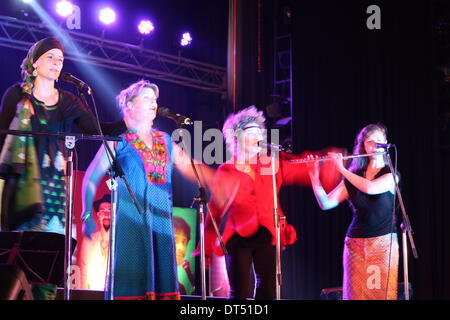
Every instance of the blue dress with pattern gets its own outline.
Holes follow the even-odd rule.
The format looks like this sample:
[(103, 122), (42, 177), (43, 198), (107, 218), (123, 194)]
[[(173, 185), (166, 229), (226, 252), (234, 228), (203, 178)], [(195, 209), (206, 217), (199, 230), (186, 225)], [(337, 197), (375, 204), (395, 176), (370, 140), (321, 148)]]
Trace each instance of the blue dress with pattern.
[(162, 182), (154, 183), (150, 182), (144, 163), (157, 160), (143, 157), (140, 150), (134, 146), (135, 140), (126, 139), (126, 134), (122, 135), (122, 141), (118, 142), (116, 149), (117, 160), (120, 164), (131, 187), (144, 212), (140, 214), (136, 208), (123, 181), (119, 178), (116, 232), (116, 261), (114, 273), (114, 299), (179, 299), (179, 295), (173, 226), (172, 221), (172, 183), (171, 178), (173, 166), (170, 157), (172, 153), (172, 143), (168, 134), (154, 129), (153, 134), (158, 134), (162, 137), (164, 142), (162, 146), (167, 154), (167, 161)]

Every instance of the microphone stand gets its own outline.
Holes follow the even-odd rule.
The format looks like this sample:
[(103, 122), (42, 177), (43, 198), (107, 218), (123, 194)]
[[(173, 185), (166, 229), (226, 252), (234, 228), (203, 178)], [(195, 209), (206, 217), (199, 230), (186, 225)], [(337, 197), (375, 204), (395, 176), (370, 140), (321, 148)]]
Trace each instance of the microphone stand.
[[(107, 275), (107, 281), (105, 293), (105, 300), (114, 300), (114, 277), (115, 261), (116, 227), (117, 191), (117, 182), (115, 178), (120, 177), (124, 183), (129, 193), (131, 198), (139, 213), (143, 216), (144, 211), (137, 199), (126, 178), (125, 174), (117, 160), (108, 143), (104, 140), (102, 140), (104, 147), (108, 154), (111, 164), (110, 174), (111, 178), (108, 186), (111, 192), (111, 211), (110, 213), (111, 217), (109, 249), (109, 256), (106, 275)], [(99, 120), (94, 97), (93, 97), (91, 88), (88, 85), (88, 93), (93, 101), (96, 119), (97, 132), (103, 135)], [(79, 95), (85, 105), (89, 106), (83, 92), (83, 88), (80, 84), (77, 88)]]
[(73, 206), (73, 150), (75, 146), (75, 136), (65, 136), (65, 145), (68, 152), (66, 166), (66, 197), (65, 220), (65, 235), (64, 274), (64, 286), (63, 288), (64, 300), (70, 300), (71, 296), (71, 280), (70, 275), (72, 259), (72, 228)]
[(111, 192), (110, 228), (109, 251), (107, 265), (106, 276), (106, 280), (105, 291), (104, 296), (105, 300), (113, 300), (114, 298), (113, 294), (114, 282), (115, 262), (116, 226), (116, 215), (118, 194), (117, 189), (118, 186), (117, 179), (114, 175), (114, 170), (109, 170), (110, 179), (108, 181), (108, 187)]
[(119, 141), (121, 138), (93, 135), (87, 136), (82, 134), (62, 133), (50, 133), (14, 130), (0, 130), (0, 134), (23, 136), (48, 136), (61, 138), (65, 138), (65, 146), (68, 152), (66, 166), (66, 195), (65, 224), (64, 258), (64, 279), (63, 294), (64, 300), (71, 300), (71, 279), (70, 275), (71, 271), (72, 253), (72, 228), (73, 206), (73, 150), (77, 140), (102, 140)]
[(413, 232), (410, 223), (410, 221), (405, 209), (401, 193), (396, 179), (397, 173), (393, 167), (389, 152), (386, 152), (386, 156), (387, 160), (390, 170), (394, 177), (395, 189), (398, 200), (401, 208), (402, 216), (403, 220), (401, 225), (402, 233), (402, 243), (404, 278), (404, 288), (405, 300), (409, 300), (409, 289), (408, 260), (407, 235), (408, 235), (413, 255), (415, 259), (418, 259), (418, 255), (417, 250), (414, 243), (413, 236), (412, 237)]
[[(208, 200), (208, 196), (206, 192), (206, 188), (203, 186), (198, 174), (198, 172), (193, 160), (192, 156), (190, 154), (190, 163), (198, 185), (199, 189), (199, 195), (193, 199), (199, 203), (199, 209), (198, 214), (199, 218), (200, 240), (200, 258), (201, 280), (201, 292), (202, 300), (206, 300), (206, 268), (205, 245), (204, 222), (205, 222), (204, 207), (206, 206), (207, 210), (210, 214), (211, 221), (224, 254), (227, 254), (227, 251), (222, 239), (219, 229), (209, 207)], [(184, 150), (186, 150), (185, 140), (183, 135), (182, 122), (176, 121), (178, 130), (179, 130), (181, 141), (185, 147)]]
[(272, 183), (273, 195), (274, 209), (273, 211), (274, 223), (276, 234), (276, 262), (275, 260), (276, 266), (276, 300), (280, 300), (281, 296), (282, 273), (281, 272), (281, 244), (280, 225), (280, 221), (285, 219), (285, 217), (280, 217), (278, 209), (278, 197), (276, 185), (275, 153), (273, 149), (271, 151), (271, 163)]

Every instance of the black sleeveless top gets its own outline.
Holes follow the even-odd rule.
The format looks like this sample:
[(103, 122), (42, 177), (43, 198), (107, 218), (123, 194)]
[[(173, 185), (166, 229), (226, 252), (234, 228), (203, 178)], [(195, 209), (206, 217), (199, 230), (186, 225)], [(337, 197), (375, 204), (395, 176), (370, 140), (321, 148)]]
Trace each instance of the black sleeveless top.
[[(392, 217), (393, 211), (394, 199), (394, 195), (389, 191), (379, 194), (370, 195), (361, 191), (354, 186), (345, 178), (344, 182), (348, 192), (349, 196), (348, 200), (351, 208), (353, 209), (353, 218), (346, 235), (351, 238), (368, 238), (381, 236), (392, 232), (396, 232), (395, 223), (396, 223), (394, 214), (394, 222)], [(389, 166), (385, 166), (375, 175), (374, 179), (390, 172)], [(363, 177), (364, 170), (361, 170), (355, 173)]]

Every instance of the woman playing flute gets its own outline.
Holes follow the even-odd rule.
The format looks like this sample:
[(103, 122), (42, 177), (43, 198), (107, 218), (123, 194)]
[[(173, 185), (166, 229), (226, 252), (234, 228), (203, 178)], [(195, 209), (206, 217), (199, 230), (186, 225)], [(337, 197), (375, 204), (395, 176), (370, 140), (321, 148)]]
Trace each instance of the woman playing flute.
[[(346, 234), (343, 258), (343, 300), (393, 300), (397, 298), (397, 286), (399, 251), (395, 225), (394, 204), (395, 181), (383, 154), (367, 157), (357, 157), (353, 158), (349, 168), (344, 167), (342, 154), (338, 153), (329, 153), (338, 171), (343, 175), (343, 179), (332, 191), (327, 194), (323, 187), (319, 178), (319, 172), (318, 161), (308, 162), (309, 173), (314, 194), (322, 210), (327, 210), (337, 207), (343, 200), (348, 200), (353, 210), (353, 218)], [(370, 124), (363, 128), (356, 137), (353, 154), (373, 153), (381, 151), (375, 144), (379, 143), (386, 143), (387, 135), (387, 128), (381, 124)], [(310, 154), (309, 159), (313, 160), (316, 158)]]

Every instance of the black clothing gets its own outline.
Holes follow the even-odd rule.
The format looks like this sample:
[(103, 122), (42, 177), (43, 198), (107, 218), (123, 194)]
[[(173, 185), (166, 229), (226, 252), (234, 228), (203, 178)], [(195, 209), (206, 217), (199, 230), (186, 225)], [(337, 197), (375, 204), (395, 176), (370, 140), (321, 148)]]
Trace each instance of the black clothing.
[(272, 236), (269, 230), (264, 227), (260, 226), (255, 235), (247, 238), (241, 236), (236, 233), (230, 239), (226, 245), (228, 253), (226, 256), (226, 262), (230, 286), (230, 299), (243, 300), (253, 297), (254, 293), (249, 291), (253, 288), (251, 275), (253, 262), (254, 267), (256, 286), (255, 300), (274, 300), (276, 289), (276, 247), (271, 244), (272, 240)]
[[(98, 134), (95, 123), (96, 121), (92, 113), (81, 101), (78, 97), (67, 91), (59, 90), (59, 102), (54, 106), (48, 106), (49, 109), (55, 107), (55, 109), (50, 111), (38, 106), (39, 101), (35, 98), (31, 96), (31, 100), (36, 109), (36, 112), (40, 112), (42, 116), (46, 118), (47, 122), (45, 126), (39, 123), (33, 123), (33, 131), (48, 132), (70, 132), (73, 123), (75, 123), (82, 133), (89, 134)], [(15, 115), (18, 102), (25, 96), (19, 84), (15, 84), (6, 90), (1, 102), (0, 119), (0, 130), (8, 130), (11, 122)], [(127, 130), (125, 123), (121, 121), (114, 123), (101, 124), (104, 135), (119, 135)], [(2, 149), (5, 138), (5, 135), (0, 135), (0, 152)], [(37, 144), (39, 149), (39, 141)]]
[[(370, 195), (361, 191), (354, 186), (345, 178), (345, 183), (349, 196), (348, 200), (353, 210), (353, 219), (347, 231), (347, 237), (356, 238), (368, 238), (381, 236), (392, 232), (396, 232), (395, 225), (395, 221), (392, 216), (393, 212), (394, 199), (394, 195), (389, 191), (379, 194)], [(390, 172), (389, 166), (385, 166), (376, 174), (374, 178), (377, 178)], [(355, 173), (358, 175), (363, 176), (365, 170), (361, 170)], [(394, 229), (391, 228), (394, 222)]]
[[(26, 172), (21, 166), (4, 163), (0, 164), (0, 177), (6, 180), (2, 198), (2, 225), (6, 230), (15, 230), (24, 223), (29, 223), (23, 229), (33, 228), (44, 220), (48, 222), (55, 216), (64, 223), (65, 201), (65, 184), (64, 180), (66, 148), (64, 139), (53, 136), (34, 136), (39, 172), (39, 181), (41, 185), (43, 203), (37, 202), (25, 208), (17, 209), (16, 196), (19, 187), (17, 183)], [(23, 92), (18, 83), (8, 88), (3, 96), (0, 113), (0, 130), (8, 130), (17, 112), (17, 106), (22, 99), (28, 98), (32, 104), (34, 113), (30, 119), (32, 132), (59, 133), (71, 133), (73, 123), (85, 134), (97, 134), (95, 117), (79, 98), (67, 91), (59, 90), (59, 100), (54, 106), (47, 106), (33, 96)], [(120, 122), (102, 125), (103, 133), (107, 135), (118, 135), (126, 131), (126, 126), (124, 122)], [(0, 135), (0, 155), (4, 146), (6, 135)], [(31, 189), (26, 184), (26, 188)]]

